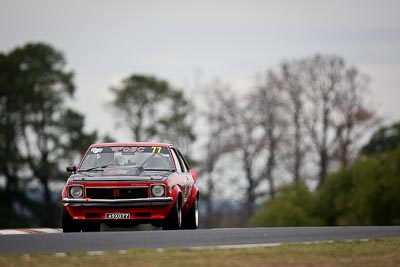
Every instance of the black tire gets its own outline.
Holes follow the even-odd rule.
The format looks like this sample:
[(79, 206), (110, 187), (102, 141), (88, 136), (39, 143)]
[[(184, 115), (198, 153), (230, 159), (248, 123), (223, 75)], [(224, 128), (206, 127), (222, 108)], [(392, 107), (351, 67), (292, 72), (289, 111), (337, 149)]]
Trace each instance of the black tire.
[(178, 198), (175, 203), (175, 204), (167, 218), (166, 218), (162, 227), (163, 230), (177, 230), (181, 228), (182, 224), (182, 212), (180, 203), (180, 199)]
[(191, 207), (187, 215), (184, 217), (182, 227), (184, 229), (197, 229), (198, 227), (199, 220), (198, 213), (198, 197), (196, 197), (194, 202)]
[(101, 226), (100, 222), (92, 221), (84, 221), (82, 225), (82, 232), (100, 232), (100, 228)]
[(68, 212), (65, 207), (63, 207), (62, 216), (62, 225), (63, 231), (64, 233), (75, 232), (81, 232), (82, 229), (81, 224), (79, 221), (73, 220), (69, 213)]

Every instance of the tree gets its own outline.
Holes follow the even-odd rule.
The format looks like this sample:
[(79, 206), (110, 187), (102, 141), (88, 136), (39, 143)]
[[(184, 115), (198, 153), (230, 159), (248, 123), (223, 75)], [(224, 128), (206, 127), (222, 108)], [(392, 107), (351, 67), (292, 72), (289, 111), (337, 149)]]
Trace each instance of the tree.
[(244, 183), (244, 189), (240, 188), (236, 190), (244, 190), (243, 198), (244, 208), (243, 224), (247, 224), (248, 219), (254, 214), (256, 201), (259, 197), (264, 196), (265, 192), (259, 189), (265, 179), (267, 165), (264, 160), (263, 156), (266, 152), (266, 137), (261, 126), (260, 116), (254, 114), (260, 111), (255, 110), (257, 105), (253, 102), (254, 98), (250, 97), (250, 94), (243, 96), (236, 96), (229, 88), (225, 88), (214, 96), (214, 105), (218, 107), (218, 122), (222, 128), (224, 135), (224, 151), (228, 152), (224, 157), (230, 157), (230, 161), (238, 161), (238, 164), (243, 172), (243, 174), (238, 173), (237, 177), (243, 177)]
[(341, 84), (340, 84), (345, 65), (343, 59), (333, 56), (325, 56), (317, 55), (311, 58), (303, 60), (303, 65), (307, 75), (306, 85), (306, 96), (309, 102), (305, 123), (310, 136), (310, 139), (318, 156), (318, 166), (319, 170), (318, 181), (318, 187), (323, 184), (328, 171), (331, 154), (336, 141), (335, 137), (332, 133), (333, 127), (333, 114), (337, 104), (337, 94)]
[(12, 81), (19, 70), (18, 65), (8, 55), (0, 54), (0, 165), (0, 174), (4, 176), (6, 181), (5, 192), (6, 195), (4, 203), (7, 209), (11, 209), (19, 189), (18, 183), (18, 179), (21, 174), (23, 164), (23, 160), (20, 153), (18, 145), (19, 137), (19, 113), (24, 111), (24, 101), (21, 86), (14, 86), (11, 81)]
[[(93, 142), (96, 137), (95, 133), (89, 134), (83, 133), (83, 116), (77, 112), (67, 108), (65, 104), (66, 99), (72, 97), (75, 90), (73, 82), (73, 73), (65, 70), (65, 60), (63, 54), (47, 44), (41, 43), (30, 43), (13, 50), (7, 55), (3, 56), (1, 83), (5, 91), (1, 92), (2, 112), (2, 128), (10, 126), (11, 131), (2, 131), (2, 135), (11, 138), (10, 132), (14, 135), (9, 146), (2, 146), (2, 155), (6, 155), (12, 150), (11, 156), (15, 158), (20, 165), (13, 165), (6, 159), (2, 166), (1, 172), (8, 176), (9, 184), (14, 184), (16, 179), (21, 179), (21, 169), (26, 176), (30, 176), (39, 181), (43, 189), (43, 196), (45, 201), (51, 209), (52, 203), (49, 181), (61, 176), (60, 169), (60, 163), (68, 160), (78, 153), (82, 153), (83, 146), (86, 146)], [(43, 224), (56, 224), (50, 217), (53, 212), (48, 212), (49, 217), (44, 217)], [(10, 177), (9, 173), (10, 167), (19, 167), (18, 171), (14, 171)], [(12, 122), (4, 118), (12, 118)]]
[(222, 84), (218, 81), (215, 81), (205, 93), (206, 98), (207, 108), (203, 115), (205, 119), (206, 131), (203, 135), (207, 137), (204, 146), (204, 156), (199, 165), (200, 171), (205, 179), (205, 184), (202, 192), (202, 199), (205, 203), (206, 215), (204, 221), (204, 227), (208, 228), (217, 226), (218, 225), (216, 213), (214, 209), (216, 197), (215, 195), (218, 185), (215, 180), (215, 169), (220, 159), (225, 155), (233, 150), (232, 146), (226, 137), (230, 129), (226, 124), (226, 121), (223, 116), (222, 107), (219, 102), (224, 92), (229, 90), (227, 86)]
[(344, 167), (348, 164), (353, 147), (357, 142), (375, 123), (374, 121), (376, 117), (365, 102), (364, 94), (366, 85), (365, 81), (365, 76), (359, 74), (355, 67), (348, 67), (343, 59), (337, 56), (321, 55), (316, 55), (313, 57), (304, 59), (298, 63), (302, 65), (302, 69), (305, 73), (302, 86), (305, 88), (305, 96), (307, 100), (307, 104), (305, 107), (305, 117), (304, 122), (310, 138), (311, 143), (317, 155), (318, 161), (319, 174), (318, 185), (323, 185), (329, 169), (329, 164), (336, 154)]
[(362, 156), (346, 168), (329, 175), (326, 182), (317, 193), (317, 213), (323, 220), (325, 225), (398, 225), (400, 221), (400, 211), (398, 207), (400, 203), (400, 148), (372, 155), (367, 157)]
[(52, 154), (59, 153), (58, 136), (59, 132), (54, 131), (61, 126), (57, 121), (63, 114), (62, 104), (65, 98), (70, 96), (74, 93), (75, 88), (72, 82), (72, 73), (62, 71), (65, 62), (62, 54), (49, 46), (44, 44), (29, 44), (22, 48), (18, 48), (10, 53), (10, 57), (16, 59), (21, 66), (21, 71), (18, 76), (18, 78), (24, 88), (24, 100), (26, 113), (21, 113), (21, 127), (20, 131), (22, 136), (24, 148), (23, 154), (34, 177), (38, 178), (44, 189), (44, 197), (47, 203), (51, 203), (50, 191), (48, 187), (48, 183), (49, 177), (53, 177), (58, 175), (56, 162), (51, 159)]
[(256, 166), (261, 162), (259, 158), (265, 146), (265, 139), (259, 131), (259, 125), (254, 116), (253, 107), (248, 99), (245, 101), (240, 101), (234, 96), (224, 92), (225, 97), (220, 99), (222, 102), (226, 124), (230, 126), (231, 134), (229, 138), (233, 152), (239, 156), (244, 174), (246, 185), (244, 192), (244, 204), (245, 210), (244, 217), (244, 221), (246, 221), (254, 214), (256, 199), (264, 193), (257, 192), (264, 178), (260, 173)]
[(260, 126), (262, 130), (261, 143), (264, 147), (261, 149), (265, 149), (267, 154), (266, 157), (263, 170), (260, 175), (260, 177), (268, 182), (269, 189), (269, 195), (272, 199), (275, 195), (275, 183), (274, 172), (277, 166), (277, 159), (281, 151), (280, 147), (282, 144), (284, 134), (287, 129), (287, 124), (283, 117), (284, 105), (283, 92), (280, 87), (280, 82), (276, 74), (271, 71), (269, 71), (257, 82), (256, 89), (250, 96), (250, 104), (248, 108), (254, 113), (251, 115), (259, 121), (254, 123)]
[(303, 65), (298, 61), (294, 61), (290, 62), (283, 62), (280, 68), (281, 76), (279, 85), (284, 93), (285, 97), (284, 103), (288, 115), (287, 124), (288, 122), (287, 133), (285, 137), (285, 141), (288, 146), (288, 151), (285, 156), (285, 160), (289, 162), (289, 171), (293, 176), (293, 182), (297, 183), (302, 180), (302, 172), (308, 148), (307, 149), (307, 144), (304, 126), (305, 114), (305, 90)]
[(304, 183), (300, 182), (284, 186), (278, 189), (276, 197), (265, 202), (261, 211), (252, 218), (250, 225), (255, 227), (276, 226), (282, 227), (287, 226), (317, 226), (322, 224), (322, 222), (315, 213), (316, 198)]
[(63, 159), (68, 162), (68, 166), (71, 166), (79, 162), (83, 152), (86, 150), (89, 145), (95, 142), (98, 138), (96, 130), (90, 133), (84, 132), (84, 116), (78, 112), (71, 109), (66, 109), (63, 115), (60, 119), (60, 131), (64, 134), (60, 134), (60, 140), (59, 144), (62, 149)]
[(335, 155), (339, 160), (342, 167), (347, 167), (352, 157), (355, 153), (355, 148), (364, 135), (369, 132), (372, 128), (378, 124), (379, 119), (373, 110), (366, 105), (367, 85), (368, 78), (364, 75), (360, 74), (355, 67), (350, 67), (345, 70), (342, 87), (337, 96), (337, 105), (334, 123), (336, 131), (337, 148)]
[[(247, 218), (251, 217), (254, 212), (257, 200), (263, 197), (273, 198), (280, 181), (275, 176), (279, 171), (281, 178), (288, 180), (285, 176), (287, 171), (295, 184), (304, 182), (306, 170), (316, 170), (318, 174), (318, 187), (322, 186), (334, 160), (338, 161), (345, 168), (352, 160), (363, 136), (377, 123), (376, 115), (367, 103), (368, 79), (353, 66), (348, 66), (342, 58), (335, 55), (317, 55), (303, 59), (283, 62), (277, 72), (270, 70), (258, 79), (254, 87), (244, 94), (235, 94), (228, 88), (224, 88), (216, 94), (211, 94), (213, 101), (208, 104), (207, 125), (213, 127), (206, 147), (211, 163), (205, 159), (203, 164), (208, 166), (205, 170), (211, 178), (216, 162), (226, 159), (241, 165), (238, 173), (245, 185), (243, 200)], [(225, 150), (210, 151), (210, 147), (214, 147), (216, 143), (223, 143)], [(210, 177), (209, 189), (211, 193), (215, 185)]]
[(370, 155), (387, 151), (394, 150), (400, 146), (400, 121), (389, 126), (384, 126), (375, 131), (367, 144), (362, 147), (361, 151), (361, 155)]
[(194, 161), (188, 154), (192, 144), (196, 138), (192, 128), (192, 123), (189, 119), (189, 117), (193, 112), (194, 108), (188, 100), (186, 99), (181, 91), (172, 91), (169, 96), (171, 99), (171, 109), (170, 113), (166, 116), (159, 119), (158, 123), (158, 127), (153, 127), (154, 134), (159, 137), (161, 141), (169, 142), (177, 145), (180, 149), (184, 151), (189, 161)]
[(172, 87), (165, 81), (152, 76), (138, 75), (134, 74), (123, 80), (120, 85), (110, 88), (115, 97), (112, 103), (117, 111), (121, 114), (123, 121), (132, 133), (133, 137), (135, 141), (148, 141), (156, 139), (173, 143), (186, 147), (195, 139), (191, 124), (188, 120), (188, 115), (191, 111), (191, 106), (188, 100), (184, 96), (182, 92)]

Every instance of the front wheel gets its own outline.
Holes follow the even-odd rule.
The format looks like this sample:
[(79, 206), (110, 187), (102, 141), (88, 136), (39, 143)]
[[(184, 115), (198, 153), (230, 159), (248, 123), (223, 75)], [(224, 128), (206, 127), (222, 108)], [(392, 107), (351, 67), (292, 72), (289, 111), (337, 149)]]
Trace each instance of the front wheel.
[(185, 229), (197, 229), (198, 227), (199, 220), (198, 213), (198, 197), (196, 197), (188, 213), (184, 218), (182, 228)]
[(81, 223), (73, 219), (66, 209), (67, 208), (63, 207), (62, 216), (62, 225), (63, 231), (64, 233), (75, 232), (81, 232)]
[(175, 203), (175, 204), (167, 218), (166, 218), (164, 223), (162, 227), (163, 230), (177, 230), (181, 228), (182, 224), (182, 212), (180, 203), (179, 198), (178, 198)]

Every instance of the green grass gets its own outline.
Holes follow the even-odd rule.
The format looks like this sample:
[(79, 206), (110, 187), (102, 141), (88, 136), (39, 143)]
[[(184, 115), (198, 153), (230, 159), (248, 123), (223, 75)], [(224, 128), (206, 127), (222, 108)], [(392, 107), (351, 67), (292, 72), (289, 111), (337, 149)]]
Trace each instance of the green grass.
[(365, 267), (372, 266), (400, 266), (400, 238), (392, 239), (378, 239), (366, 241), (341, 242), (308, 244), (287, 244), (276, 247), (255, 248), (247, 249), (203, 249), (199, 250), (179, 249), (153, 250), (135, 249), (122, 252), (114, 251), (106, 252), (101, 255), (91, 255), (87, 253), (68, 253), (62, 256), (51, 254), (17, 255), (4, 256), (0, 257), (0, 266), (5, 267), (12, 266), (19, 267), (28, 266), (32, 267), (53, 266), (59, 267), (68, 266), (81, 266), (90, 267), (119, 266), (123, 267), (128, 266), (163, 266), (167, 267), (186, 266), (194, 267), (199, 266), (224, 266), (228, 267), (243, 266), (293, 266), (297, 267), (306, 266), (324, 266), (328, 267), (335, 266), (361, 266)]

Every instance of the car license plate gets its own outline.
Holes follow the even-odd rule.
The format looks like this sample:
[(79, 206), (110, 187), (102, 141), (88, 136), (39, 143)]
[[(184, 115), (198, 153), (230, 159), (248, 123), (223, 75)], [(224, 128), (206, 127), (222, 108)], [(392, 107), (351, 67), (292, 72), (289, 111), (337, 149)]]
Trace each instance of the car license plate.
[(130, 219), (130, 213), (106, 213), (105, 216), (106, 219)]

